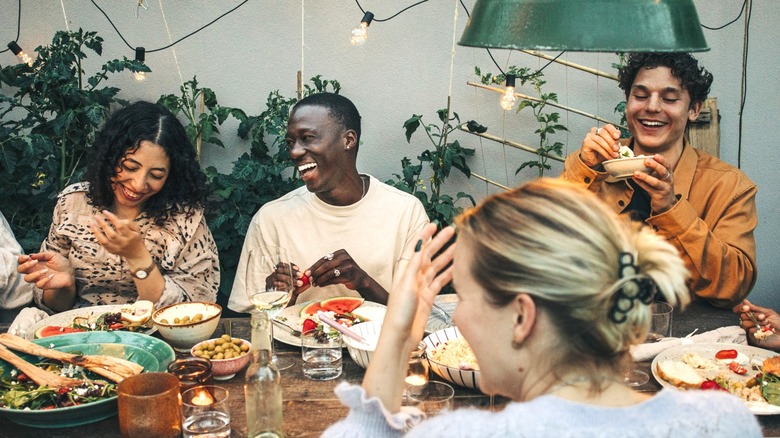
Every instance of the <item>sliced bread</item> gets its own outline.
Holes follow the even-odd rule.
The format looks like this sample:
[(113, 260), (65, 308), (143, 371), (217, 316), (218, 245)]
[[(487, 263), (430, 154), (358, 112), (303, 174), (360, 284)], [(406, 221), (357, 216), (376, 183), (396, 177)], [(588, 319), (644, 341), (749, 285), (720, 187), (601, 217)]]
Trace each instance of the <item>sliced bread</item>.
[(675, 386), (687, 389), (698, 389), (706, 379), (691, 366), (681, 361), (666, 360), (658, 362), (656, 371), (660, 377)]

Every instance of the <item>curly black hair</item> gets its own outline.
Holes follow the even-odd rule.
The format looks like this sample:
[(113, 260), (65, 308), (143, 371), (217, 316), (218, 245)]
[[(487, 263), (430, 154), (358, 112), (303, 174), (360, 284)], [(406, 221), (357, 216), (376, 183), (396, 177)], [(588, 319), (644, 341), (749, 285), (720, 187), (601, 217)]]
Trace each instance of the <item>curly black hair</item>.
[(147, 200), (144, 205), (144, 211), (158, 223), (164, 220), (174, 211), (192, 212), (195, 208), (203, 208), (208, 194), (205, 176), (196, 158), (195, 149), (190, 141), (182, 124), (170, 111), (159, 105), (142, 101), (121, 108), (111, 115), (97, 135), (91, 151), (85, 178), (90, 185), (88, 195), (90, 202), (95, 206), (102, 209), (109, 209), (114, 204), (114, 193), (111, 179), (116, 176), (121, 162), (127, 154), (136, 151), (142, 141), (148, 141), (162, 147), (170, 160), (170, 172), (162, 190)]
[(652, 69), (660, 66), (670, 68), (673, 76), (680, 80), (682, 87), (688, 91), (691, 99), (691, 105), (702, 102), (707, 98), (713, 78), (712, 74), (702, 67), (698, 67), (698, 61), (688, 53), (630, 53), (626, 65), (619, 70), (619, 87), (624, 90), (627, 99), (631, 88), (640, 69)]

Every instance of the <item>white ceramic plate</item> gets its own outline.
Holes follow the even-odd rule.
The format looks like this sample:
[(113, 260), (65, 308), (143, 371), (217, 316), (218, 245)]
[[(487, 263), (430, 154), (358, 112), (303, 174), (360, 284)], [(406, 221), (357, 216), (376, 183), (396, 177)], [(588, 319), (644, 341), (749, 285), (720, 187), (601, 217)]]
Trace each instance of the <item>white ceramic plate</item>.
[[(312, 302), (299, 303), (288, 307), (279, 312), (275, 318), (290, 326), (300, 330), (302, 323), (300, 313), (303, 308)], [(387, 306), (373, 302), (365, 301), (362, 305), (352, 312), (370, 320), (382, 320)], [(299, 336), (294, 336), (287, 330), (277, 325), (273, 329), (274, 338), (279, 341), (289, 345), (301, 347), (301, 340)]]
[(457, 295), (453, 293), (454, 294), (445, 294), (436, 296), (434, 302), (448, 314), (446, 318), (438, 309), (434, 308), (432, 310), (425, 329), (426, 333), (432, 333), (453, 326), (452, 319), (458, 300)]
[[(42, 327), (47, 326), (59, 326), (70, 327), (75, 317), (88, 317), (93, 314), (96, 317), (104, 313), (116, 313), (128, 305), (124, 304), (122, 305), (110, 305), (94, 306), (74, 309), (49, 316), (34, 324), (26, 332), (24, 337), (29, 340), (33, 340), (35, 336), (35, 332)], [(144, 334), (153, 334), (157, 329), (152, 324), (152, 327), (136, 332)]]
[[(765, 358), (776, 356), (777, 353), (759, 348), (741, 344), (719, 343), (697, 343), (686, 345), (680, 345), (666, 350), (657, 355), (652, 362), (651, 371), (656, 380), (664, 387), (678, 389), (673, 385), (659, 377), (657, 370), (657, 363), (666, 360), (680, 360), (685, 353), (693, 352), (706, 359), (714, 361), (715, 354), (720, 350), (733, 349), (749, 357), (748, 373), (741, 376), (729, 371), (724, 364), (723, 370), (714, 370), (704, 373), (706, 378), (712, 378), (721, 373), (728, 373), (729, 379), (734, 380), (747, 380), (755, 376), (759, 371), (753, 368), (754, 364), (760, 366)], [(744, 402), (754, 415), (775, 415), (780, 414), (780, 406), (771, 405), (765, 402)]]

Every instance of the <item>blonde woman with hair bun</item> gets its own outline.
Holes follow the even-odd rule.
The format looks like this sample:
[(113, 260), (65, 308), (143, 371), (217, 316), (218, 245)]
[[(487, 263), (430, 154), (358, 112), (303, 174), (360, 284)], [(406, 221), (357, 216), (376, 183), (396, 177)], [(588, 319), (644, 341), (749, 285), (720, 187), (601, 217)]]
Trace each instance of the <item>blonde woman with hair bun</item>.
[[(684, 308), (691, 298), (685, 284), (688, 273), (675, 248), (648, 228), (640, 228), (612, 212), (593, 194), (560, 179), (540, 179), (506, 192), (489, 197), (457, 219), (457, 243), (443, 250), (456, 231), (447, 227), (435, 235), (435, 226), (426, 227), (404, 275), (391, 294), (378, 345), (361, 387), (342, 382), (335, 391), (351, 413), (326, 431), (324, 436), (555, 436), (730, 437), (761, 437), (761, 430), (754, 416), (738, 398), (719, 391), (679, 391), (665, 388), (655, 394), (637, 392), (622, 383), (621, 364), (630, 359), (629, 348), (645, 339), (650, 320), (649, 306), (656, 298)], [(407, 355), (421, 338), (436, 294), (451, 279), (460, 299), (452, 319), (471, 346), (480, 366), (482, 392), (509, 397), (512, 401), (501, 412), (461, 409), (425, 420), (416, 408), (400, 408)]]

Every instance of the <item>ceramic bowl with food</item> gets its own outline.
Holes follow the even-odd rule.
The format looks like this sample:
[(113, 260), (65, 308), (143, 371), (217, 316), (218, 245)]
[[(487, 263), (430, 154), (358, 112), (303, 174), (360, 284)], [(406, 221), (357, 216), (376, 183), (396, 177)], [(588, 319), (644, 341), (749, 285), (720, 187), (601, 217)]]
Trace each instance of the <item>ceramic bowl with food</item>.
[(427, 347), (426, 354), (431, 370), (443, 379), (454, 384), (472, 389), (479, 390), (480, 374), (473, 353), (455, 326), (436, 331), (427, 336), (423, 340)]
[(381, 320), (374, 320), (356, 324), (350, 328), (351, 330), (363, 337), (367, 342), (367, 344), (353, 339), (348, 336), (342, 336), (343, 341), (347, 348), (350, 355), (355, 362), (363, 368), (367, 368), (369, 364), (377, 343), (381, 329), (382, 324)]
[(170, 305), (159, 309), (153, 313), (152, 320), (163, 338), (177, 351), (188, 351), (196, 344), (211, 337), (218, 325), (223, 310), (218, 304), (207, 302), (183, 302)]
[(212, 367), (212, 375), (215, 380), (226, 380), (232, 378), (240, 371), (245, 368), (250, 361), (251, 343), (245, 340), (224, 335), (221, 337), (200, 342), (191, 348), (190, 352), (193, 356), (205, 358), (210, 360)]
[(603, 164), (606, 171), (612, 177), (620, 179), (630, 178), (637, 171), (643, 172), (649, 174), (653, 171), (651, 168), (645, 166), (645, 160), (652, 157), (646, 156), (635, 156), (637, 157), (620, 158), (604, 161)]

